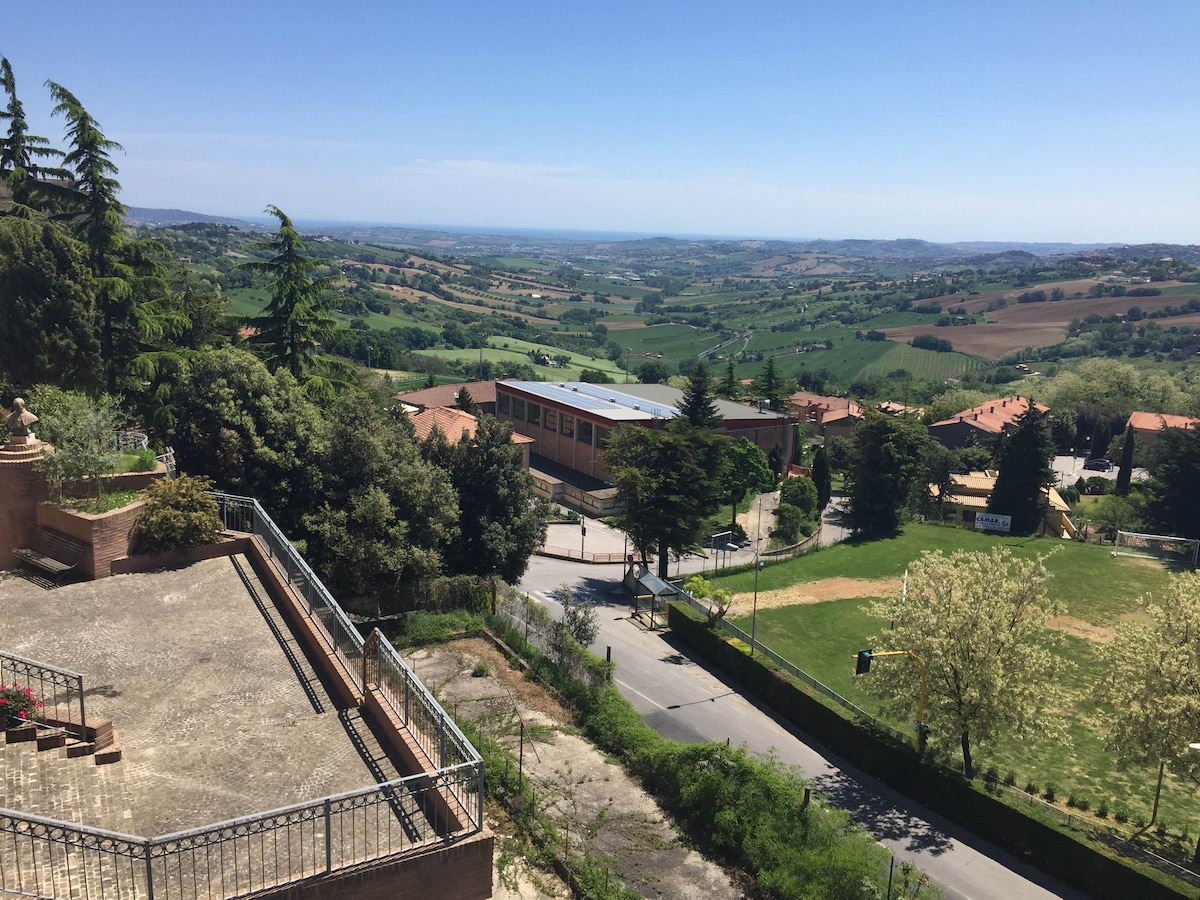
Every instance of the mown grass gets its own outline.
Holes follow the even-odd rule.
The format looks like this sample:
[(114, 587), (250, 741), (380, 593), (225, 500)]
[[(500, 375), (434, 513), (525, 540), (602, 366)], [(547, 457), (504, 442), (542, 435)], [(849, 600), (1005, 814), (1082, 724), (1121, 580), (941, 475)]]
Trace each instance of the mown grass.
[[(1137, 597), (1162, 591), (1171, 573), (1155, 562), (1111, 557), (1108, 548), (1039, 538), (1003, 538), (935, 525), (911, 525), (895, 538), (856, 544), (842, 544), (796, 560), (768, 566), (759, 574), (758, 589), (763, 592), (832, 577), (895, 578), (924, 550), (985, 550), (999, 543), (1021, 557), (1044, 555), (1051, 577), (1047, 591), (1080, 625), (1064, 636), (1059, 652), (1071, 664), (1060, 679), (1071, 705), (1061, 710), (1070, 740), (1004, 737), (993, 746), (975, 747), (978, 771), (995, 766), (1001, 778), (1011, 772), (1019, 788), (1032, 781), (1041, 792), (1053, 784), (1060, 807), (1071, 792), (1088, 800), (1093, 812), (1103, 800), (1111, 811), (1123, 806), (1130, 811), (1131, 826), (1138, 817), (1149, 821), (1157, 769), (1145, 767), (1120, 768), (1106, 746), (1098, 713), (1109, 712), (1092, 695), (1102, 675), (1096, 649), (1122, 619), (1138, 615)], [(871, 597), (758, 610), (756, 638), (862, 708), (876, 713), (878, 705), (853, 673), (854, 652), (872, 646), (872, 638), (886, 634), (889, 623), (870, 615)], [(1173, 847), (1186, 845), (1178, 833), (1200, 820), (1200, 794), (1195, 785), (1167, 775), (1159, 816), (1175, 835)], [(945, 752), (951, 765), (961, 760), (956, 736), (933, 734), (930, 747)], [(744, 595), (754, 590), (753, 570), (719, 579), (719, 584)], [(734, 623), (749, 632), (751, 616), (739, 614)], [(907, 733), (910, 722), (894, 721), (896, 728)]]

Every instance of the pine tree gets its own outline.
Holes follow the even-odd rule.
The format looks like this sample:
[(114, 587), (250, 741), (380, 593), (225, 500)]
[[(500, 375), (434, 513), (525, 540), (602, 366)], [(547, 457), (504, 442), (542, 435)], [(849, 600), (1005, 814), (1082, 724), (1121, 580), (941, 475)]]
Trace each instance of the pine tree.
[(244, 263), (247, 268), (267, 273), (270, 277), (271, 299), (261, 315), (252, 320), (256, 330), (253, 342), (264, 348), (267, 363), (271, 370), (285, 369), (300, 381), (303, 377), (311, 354), (318, 343), (336, 329), (336, 322), (328, 312), (331, 301), (323, 295), (329, 278), (314, 278), (311, 272), (325, 262), (305, 255), (308, 248), (288, 216), (276, 206), (268, 205), (265, 211), (279, 219), (279, 228), (274, 240), (256, 243), (254, 247), (272, 254), (269, 260)]
[(816, 450), (812, 471), (812, 479), (816, 485), (818, 494), (818, 507), (823, 511), (831, 499), (832, 485), (831, 471), (826, 450), (822, 445)]
[(732, 356), (729, 356), (726, 367), (720, 386), (720, 394), (727, 399), (734, 399), (741, 395), (740, 385), (736, 378), (734, 361)]
[(38, 160), (55, 160), (63, 157), (63, 152), (51, 147), (48, 138), (30, 134), (23, 106), (17, 95), (14, 75), (8, 59), (0, 56), (0, 83), (8, 97), (8, 105), (0, 114), (0, 119), (8, 120), (8, 132), (0, 142), (0, 179), (7, 184), (14, 204), (41, 209), (42, 194), (48, 190), (46, 179), (65, 179), (68, 172), (55, 166), (39, 166)]
[(707, 364), (702, 360), (697, 362), (693, 368), (689, 381), (679, 408), (681, 416), (696, 428), (714, 428), (722, 419), (711, 397), (710, 370)]
[(988, 512), (1012, 516), (1011, 533), (1016, 534), (1032, 534), (1043, 519), (1045, 504), (1045, 487), (1055, 478), (1050, 462), (1054, 454), (1054, 448), (1039, 411), (1031, 407), (1017, 421), (1016, 431), (1004, 436), (1000, 446), (998, 476), (988, 506)]
[(1123, 443), (1120, 464), (1114, 488), (1114, 493), (1119, 496), (1125, 496), (1129, 494), (1133, 464), (1135, 437), (1131, 423), (1127, 427)]

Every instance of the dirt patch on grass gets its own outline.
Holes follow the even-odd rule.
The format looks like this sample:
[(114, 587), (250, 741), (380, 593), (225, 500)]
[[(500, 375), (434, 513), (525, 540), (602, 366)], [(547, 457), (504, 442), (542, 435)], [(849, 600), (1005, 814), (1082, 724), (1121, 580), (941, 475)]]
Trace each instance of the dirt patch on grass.
[(1115, 630), (1110, 627), (1095, 626), (1085, 621), (1068, 616), (1053, 616), (1046, 623), (1045, 627), (1098, 643), (1109, 643), (1115, 635)]
[[(902, 578), (864, 579), (837, 577), (814, 582), (794, 585), (783, 589), (767, 591), (759, 590), (757, 605), (759, 609), (766, 609), (797, 605), (805, 605), (837, 600), (870, 597), (887, 597), (899, 593), (901, 586)], [(753, 604), (753, 595), (749, 593), (739, 593), (734, 596), (734, 605), (738, 613), (749, 612)]]

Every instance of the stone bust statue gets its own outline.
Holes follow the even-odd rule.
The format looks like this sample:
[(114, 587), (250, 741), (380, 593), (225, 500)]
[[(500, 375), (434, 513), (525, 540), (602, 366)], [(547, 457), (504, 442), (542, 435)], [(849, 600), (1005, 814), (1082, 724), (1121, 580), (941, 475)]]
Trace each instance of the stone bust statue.
[(12, 438), (21, 438), (23, 442), (34, 437), (29, 427), (38, 420), (37, 416), (25, 408), (25, 400), (19, 397), (14, 400), (12, 410), (7, 419), (7, 424)]

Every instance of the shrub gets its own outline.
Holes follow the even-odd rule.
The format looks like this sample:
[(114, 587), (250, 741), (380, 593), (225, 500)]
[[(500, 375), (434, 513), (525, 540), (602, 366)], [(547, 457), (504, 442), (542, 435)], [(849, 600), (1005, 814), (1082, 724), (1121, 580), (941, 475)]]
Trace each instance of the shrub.
[(1073, 791), (1069, 793), (1066, 803), (1069, 808), (1074, 808), (1085, 812), (1089, 810), (1090, 806), (1090, 801), (1085, 797), (1078, 795)]
[(492, 673), (491, 667), (489, 662), (485, 660), (479, 660), (474, 666), (472, 673), (472, 677), (479, 678), (489, 677)]
[(129, 470), (133, 472), (150, 472), (154, 471), (157, 465), (157, 458), (155, 453), (152, 449), (146, 448), (140, 448), (130, 452), (130, 455), (137, 458)]
[(1116, 822), (1123, 824), (1129, 821), (1130, 815), (1128, 808), (1122, 805), (1117, 805), (1113, 811), (1113, 817)]
[(1032, 781), (1028, 781), (1025, 786), (1024, 790), (1027, 794), (1034, 795), (1038, 794), (1038, 785)]
[(156, 554), (175, 549), (183, 549), (215, 542), (223, 526), (216, 501), (206, 492), (213, 486), (211, 480), (202, 476), (182, 476), (174, 480), (164, 479), (156, 482), (146, 491), (146, 505), (135, 524), (135, 552), (141, 554)]
[(1052, 784), (1048, 784), (1042, 794), (1042, 799), (1049, 803), (1054, 803), (1056, 799), (1056, 787)]
[(1095, 814), (1098, 818), (1104, 819), (1108, 817), (1109, 813), (1108, 800), (1101, 800), (1096, 809)]
[(1016, 773), (1010, 770), (1006, 774), (1003, 780), (1003, 782), (1006, 786), (1015, 787), (1016, 783)]

